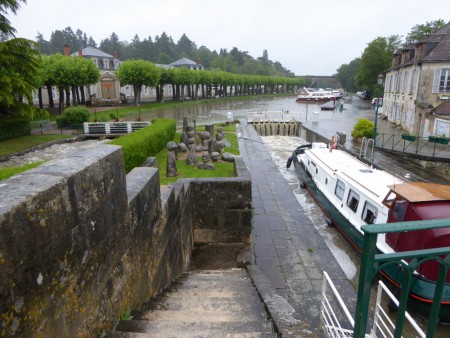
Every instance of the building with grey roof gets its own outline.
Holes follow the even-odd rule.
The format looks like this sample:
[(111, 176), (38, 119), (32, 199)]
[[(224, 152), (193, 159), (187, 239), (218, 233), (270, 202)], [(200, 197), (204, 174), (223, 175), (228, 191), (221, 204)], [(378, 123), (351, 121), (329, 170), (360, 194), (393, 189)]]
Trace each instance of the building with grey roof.
[(407, 46), (393, 54), (391, 67), (386, 73), (385, 90), (383, 104), (383, 114), (392, 122), (400, 126), (412, 134), (423, 137), (434, 136), (443, 136), (450, 137), (450, 31), (450, 23), (422, 39), (419, 43)]

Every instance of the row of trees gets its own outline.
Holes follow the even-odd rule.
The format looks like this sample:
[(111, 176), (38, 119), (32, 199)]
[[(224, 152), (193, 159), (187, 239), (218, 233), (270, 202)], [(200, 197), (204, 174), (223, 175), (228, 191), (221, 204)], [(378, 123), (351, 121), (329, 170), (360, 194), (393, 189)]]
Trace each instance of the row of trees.
[(403, 43), (400, 35), (394, 35), (387, 37), (378, 37), (370, 42), (365, 49), (360, 57), (355, 58), (348, 64), (344, 64), (339, 67), (335, 76), (340, 82), (344, 88), (348, 91), (354, 92), (358, 90), (368, 90), (370, 93), (377, 83), (377, 76), (391, 67), (392, 56), (398, 49), (421, 41), (425, 35), (429, 34), (446, 24), (445, 20), (439, 19), (423, 24), (415, 25), (408, 34)]
[[(120, 42), (117, 35), (113, 33), (110, 38), (103, 40), (100, 47), (107, 52), (117, 51), (134, 58), (141, 56), (151, 56), (164, 63), (183, 55), (191, 58), (204, 57), (202, 62), (206, 66), (211, 65), (214, 70), (206, 71), (191, 71), (185, 68), (167, 69), (157, 66), (149, 60), (142, 59), (125, 61), (116, 72), (122, 85), (132, 85), (135, 91), (135, 101), (139, 104), (141, 87), (145, 86), (157, 88), (158, 100), (162, 101), (165, 85), (173, 85), (174, 99), (183, 99), (184, 92), (183, 88), (188, 88), (187, 95), (195, 99), (201, 88), (201, 97), (210, 97), (214, 89), (215, 94), (226, 95), (233, 94), (238, 95), (293, 91), (299, 86), (304, 85), (304, 79), (295, 78), (277, 62), (273, 63), (269, 58), (266, 50), (258, 61), (235, 48), (229, 53), (225, 50), (211, 52), (205, 47), (198, 48), (184, 34), (177, 44), (164, 33), (153, 42), (150, 37), (142, 41), (136, 36), (132, 43)], [(12, 0), (0, 3), (0, 117), (19, 115), (31, 117), (37, 113), (42, 114), (47, 113), (42, 109), (38, 109), (27, 103), (33, 101), (32, 94), (37, 89), (39, 96), (40, 108), (43, 108), (42, 95), (42, 88), (48, 88), (49, 106), (54, 107), (52, 87), (57, 87), (60, 93), (59, 107), (86, 103), (85, 88), (99, 81), (100, 73), (92, 61), (78, 57), (65, 57), (58, 53), (66, 43), (74, 47), (96, 46), (95, 40), (78, 30), (75, 34), (69, 27), (62, 31), (53, 32), (51, 42), (46, 42), (40, 34), (37, 42), (14, 37), (15, 31), (6, 17), (6, 12), (16, 13), (24, 0)], [(57, 52), (44, 55), (39, 51), (47, 52), (57, 45)], [(243, 74), (232, 74), (239, 71)]]
[(173, 38), (164, 32), (160, 36), (156, 35), (153, 40), (151, 36), (142, 39), (136, 34), (130, 42), (120, 40), (117, 34), (113, 32), (111, 36), (101, 41), (98, 47), (94, 39), (79, 29), (74, 32), (70, 26), (62, 30), (55, 30), (48, 41), (39, 33), (36, 39), (41, 53), (48, 55), (63, 51), (64, 45), (69, 45), (74, 50), (87, 47), (97, 47), (107, 53), (118, 52), (121, 60), (138, 59), (147, 60), (157, 64), (168, 64), (185, 56), (193, 60), (199, 59), (206, 69), (217, 69), (233, 73), (259, 75), (287, 76), (291, 77), (295, 76), (292, 72), (284, 68), (280, 62), (274, 62), (269, 59), (267, 50), (263, 50), (263, 55), (255, 59), (245, 51), (241, 51), (235, 47), (230, 51), (222, 48), (219, 52), (213, 51), (204, 46), (199, 47), (184, 34), (180, 38), (175, 44)]
[(122, 85), (132, 85), (134, 89), (134, 98), (136, 104), (140, 103), (141, 90), (143, 86), (152, 87), (156, 87), (157, 91), (157, 99), (160, 103), (164, 96), (164, 87), (170, 84), (173, 88), (174, 99), (181, 100), (185, 97), (184, 88), (187, 88), (187, 96), (197, 100), (197, 94), (200, 90), (202, 98), (211, 97), (214, 87), (214, 94), (219, 93), (224, 96), (233, 95), (241, 95), (292, 92), (296, 91), (298, 87), (305, 85), (305, 79), (297, 78), (234, 74), (218, 70), (193, 71), (186, 68), (175, 68), (169, 69), (158, 67), (149, 61), (141, 60), (129, 60), (123, 62), (116, 71), (116, 73)]

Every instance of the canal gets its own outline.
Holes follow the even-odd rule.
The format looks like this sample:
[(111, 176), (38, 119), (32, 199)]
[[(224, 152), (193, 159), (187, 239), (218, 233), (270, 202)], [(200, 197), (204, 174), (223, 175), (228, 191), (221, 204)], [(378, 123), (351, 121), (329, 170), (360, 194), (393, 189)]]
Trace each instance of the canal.
[[(163, 117), (176, 119), (179, 126), (184, 118), (194, 119), (200, 123), (206, 123), (227, 120), (231, 111), (234, 119), (245, 121), (248, 111), (293, 111), (301, 113), (303, 123), (308, 127), (325, 136), (332, 135), (339, 131), (347, 134), (347, 140), (346, 147), (352, 148), (350, 132), (357, 120), (363, 117), (373, 120), (374, 112), (366, 102), (356, 98), (345, 97), (344, 111), (321, 111), (319, 105), (296, 103), (294, 97), (266, 98), (259, 98), (254, 100), (232, 101), (219, 99), (208, 101), (202, 104), (163, 109), (156, 112), (147, 112), (141, 111), (140, 116), (143, 121)], [(291, 187), (296, 198), (320, 233), (335, 257), (340, 264), (342, 269), (356, 290), (359, 274), (359, 258), (335, 228), (327, 226), (323, 213), (304, 189), (300, 188), (298, 179), (293, 168), (287, 169), (286, 162), (291, 153), (302, 141), (299, 137), (273, 136), (266, 136), (262, 139), (271, 155), (273, 160)], [(0, 163), (0, 167), (23, 164), (56, 158), (76, 149), (84, 147), (91, 147), (103, 141), (89, 141), (57, 145), (18, 157), (13, 157), (10, 161)], [(418, 171), (414, 165), (404, 162), (400, 168), (394, 168), (401, 173), (415, 177), (426, 175), (426, 171)], [(450, 326), (440, 325), (436, 337), (450, 337)], [(399, 134), (403, 131), (384, 123), (385, 129)], [(426, 330), (426, 320), (422, 318), (416, 318), (420, 325)], [(129, 115), (125, 120), (134, 121), (139, 116)], [(413, 337), (411, 332), (405, 332), (404, 337)]]

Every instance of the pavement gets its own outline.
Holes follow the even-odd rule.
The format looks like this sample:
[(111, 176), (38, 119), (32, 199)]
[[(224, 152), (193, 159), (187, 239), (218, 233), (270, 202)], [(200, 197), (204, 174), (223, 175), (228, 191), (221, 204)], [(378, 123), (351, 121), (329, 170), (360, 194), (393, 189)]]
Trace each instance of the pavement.
[(333, 255), (318, 232), (297, 201), (291, 188), (276, 166), (261, 139), (252, 126), (240, 124), (239, 128), (242, 136), (239, 141), (239, 148), (252, 178), (253, 224), (252, 238), (253, 262), (248, 267), (249, 272), (269, 311), (279, 332), (285, 337), (322, 337), (320, 329), (320, 306), (323, 271), (327, 271), (352, 314), (356, 303), (356, 293)]

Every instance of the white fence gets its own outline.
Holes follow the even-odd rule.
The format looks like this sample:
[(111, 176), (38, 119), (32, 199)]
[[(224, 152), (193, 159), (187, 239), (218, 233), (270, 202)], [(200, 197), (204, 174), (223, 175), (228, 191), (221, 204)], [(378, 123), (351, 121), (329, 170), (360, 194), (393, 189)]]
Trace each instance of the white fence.
[(84, 133), (88, 135), (105, 135), (124, 134), (131, 133), (135, 131), (144, 128), (152, 123), (148, 121), (143, 122), (96, 122), (92, 123), (88, 122), (83, 123)]

